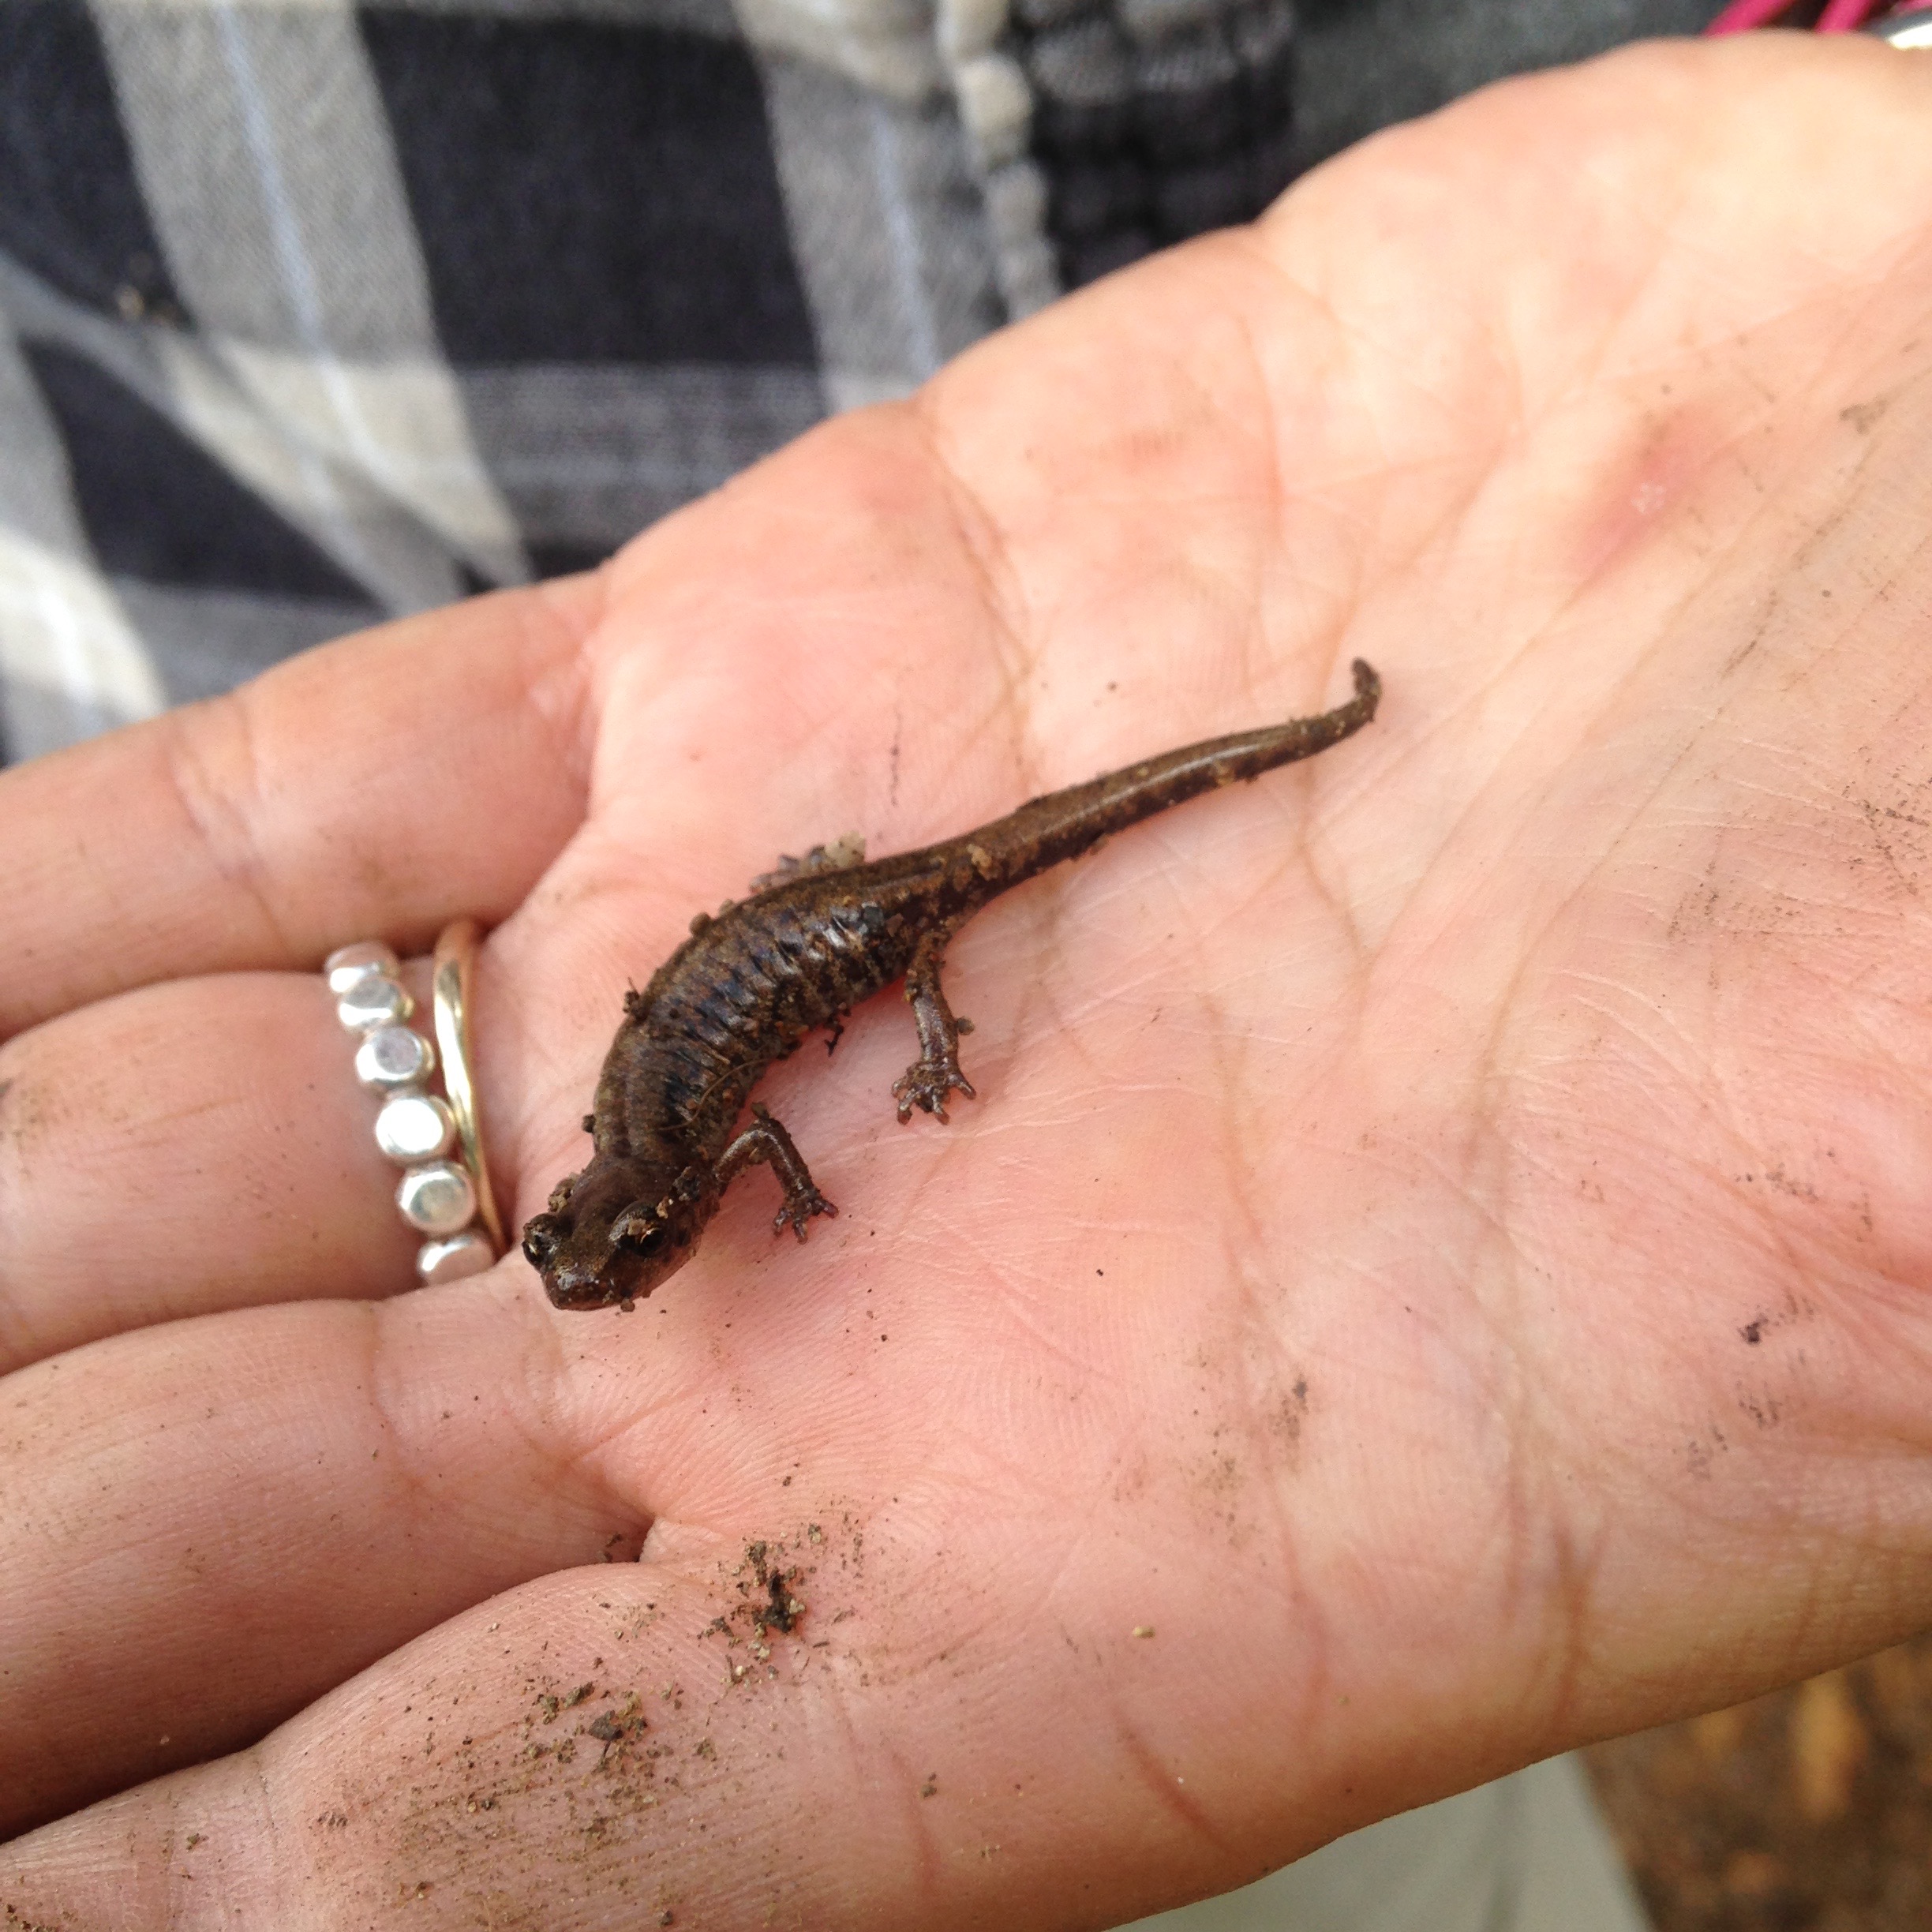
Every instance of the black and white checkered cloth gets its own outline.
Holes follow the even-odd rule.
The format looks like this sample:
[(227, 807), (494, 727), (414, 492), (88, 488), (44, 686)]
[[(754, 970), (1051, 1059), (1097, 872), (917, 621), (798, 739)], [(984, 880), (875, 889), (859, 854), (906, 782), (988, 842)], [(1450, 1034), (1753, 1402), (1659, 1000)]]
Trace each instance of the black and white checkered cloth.
[(1713, 9), (1698, 0), (0, 0), (0, 758), (19, 758), (234, 683), (292, 650), (367, 623), (586, 564), (834, 410), (904, 392), (990, 328), (1155, 246), (1256, 212), (1297, 170), (1365, 132), (1508, 70), (1571, 58), (1639, 33), (1694, 29)]

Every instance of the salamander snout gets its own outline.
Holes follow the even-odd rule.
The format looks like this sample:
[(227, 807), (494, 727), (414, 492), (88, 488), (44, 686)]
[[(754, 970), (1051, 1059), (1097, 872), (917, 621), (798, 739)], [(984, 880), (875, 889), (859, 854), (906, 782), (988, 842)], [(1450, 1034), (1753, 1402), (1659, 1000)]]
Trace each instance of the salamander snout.
[(608, 1305), (598, 1272), (602, 1252), (592, 1256), (588, 1268), (578, 1252), (569, 1220), (565, 1215), (548, 1212), (534, 1216), (525, 1226), (522, 1243), (522, 1253), (543, 1278), (547, 1293), (554, 1305), (560, 1308), (589, 1308)]
[(688, 1258), (716, 1196), (683, 1184), (646, 1163), (593, 1161), (582, 1174), (559, 1185), (546, 1211), (533, 1217), (523, 1229), (522, 1252), (542, 1278), (550, 1300), (559, 1309), (583, 1310), (626, 1305), (645, 1297)]

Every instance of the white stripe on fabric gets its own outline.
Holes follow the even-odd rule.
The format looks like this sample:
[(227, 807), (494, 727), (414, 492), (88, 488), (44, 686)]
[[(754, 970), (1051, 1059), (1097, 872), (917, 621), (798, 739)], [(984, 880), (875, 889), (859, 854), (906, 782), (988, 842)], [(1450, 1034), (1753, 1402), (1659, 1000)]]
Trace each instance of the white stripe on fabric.
[[(170, 380), (174, 413), (187, 432), (242, 482), (309, 537), (392, 613), (430, 608), (455, 599), (462, 588), (447, 549), (411, 517), (398, 515), (398, 504), (358, 464), (338, 462), (305, 434), (299, 403), (285, 394), (265, 406), (254, 383), (244, 383), (224, 364), (250, 359), (232, 350), (219, 358), (193, 339), (176, 338), (158, 345)], [(306, 381), (320, 388), (320, 373), (292, 354), (283, 359), (293, 391)], [(332, 418), (332, 406), (324, 402), (320, 413)]]
[(108, 726), (154, 715), (166, 702), (159, 681), (125, 615), (92, 564), (47, 548), (0, 525), (0, 675), (10, 692), (16, 685), (28, 686), (64, 700), (65, 725), (51, 743), (22, 743), (17, 714), (10, 715), (9, 750), (16, 757), (32, 755)]
[(433, 533), (439, 541), (494, 583), (522, 582), (528, 570), (510, 508), (483, 462), (464, 405), (461, 381), (440, 361), (429, 354), (373, 363), (354, 363), (328, 354), (313, 357), (231, 343), (221, 346), (221, 358), (283, 435), (302, 442), (366, 486), (376, 513), (394, 521), (399, 513)]
[(759, 62), (792, 248), (813, 314), (826, 399), (833, 408), (903, 395), (1003, 320), (983, 204), (974, 186), (957, 117), (937, 98), (919, 109), (885, 99), (813, 62), (768, 53)]
[[(160, 681), (127, 618), (101, 578), (74, 504), (65, 448), (3, 312), (0, 312), (0, 684), (6, 692), (8, 751), (15, 758), (32, 755), (118, 723), (152, 714), (165, 702)], [(31, 688), (35, 702), (22, 702), (23, 687)]]
[[(428, 284), (387, 121), (354, 18), (345, 1), (271, 9), (227, 4), (168, 11), (103, 0), (96, 6), (137, 166), (174, 279), (195, 320), (253, 399), (260, 429), (286, 445), (275, 501), (396, 610), (444, 601), (459, 587), (451, 560), (430, 556), (427, 530), (492, 582), (523, 581), (528, 567), (514, 522), (471, 441), (456, 384), (440, 360)], [(371, 536), (364, 513), (377, 507), (419, 526), (406, 557)], [(170, 366), (189, 383), (182, 410), (215, 421), (208, 365), (178, 359)]]
[(908, 105), (927, 100), (939, 89), (944, 76), (933, 35), (930, 0), (735, 0), (736, 17), (746, 40), (761, 54), (797, 56), (858, 84)]
[(941, 361), (929, 301), (919, 282), (920, 240), (905, 190), (904, 167), (893, 115), (883, 103), (874, 99), (867, 103), (867, 120), (874, 184), (891, 242), (889, 258), (898, 302), (905, 321), (914, 376), (921, 380), (938, 371)]

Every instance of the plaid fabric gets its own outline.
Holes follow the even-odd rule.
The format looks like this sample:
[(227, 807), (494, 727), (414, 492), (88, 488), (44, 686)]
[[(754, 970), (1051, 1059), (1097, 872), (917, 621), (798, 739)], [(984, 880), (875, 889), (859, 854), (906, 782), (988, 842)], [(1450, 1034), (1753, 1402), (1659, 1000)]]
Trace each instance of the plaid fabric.
[(1299, 29), (1290, 0), (0, 0), (0, 757), (21, 758), (236, 682), (294, 650), (372, 621), (594, 561), (648, 522), (842, 406), (903, 393), (987, 330), (1152, 247), (1256, 212), (1294, 172), (1354, 137), (1506, 70), (1574, 57), (1634, 35), (1701, 26), (1711, 0), (1305, 0)]

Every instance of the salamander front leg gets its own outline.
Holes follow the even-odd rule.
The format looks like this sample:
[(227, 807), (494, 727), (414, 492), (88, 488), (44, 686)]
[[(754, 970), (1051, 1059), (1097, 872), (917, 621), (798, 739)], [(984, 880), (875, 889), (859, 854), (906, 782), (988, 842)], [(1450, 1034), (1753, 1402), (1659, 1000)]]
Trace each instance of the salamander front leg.
[(773, 1222), (775, 1234), (790, 1225), (799, 1241), (805, 1240), (808, 1220), (814, 1215), (837, 1216), (837, 1208), (819, 1192), (788, 1131), (761, 1105), (753, 1105), (753, 1122), (724, 1149), (714, 1169), (721, 1189), (746, 1167), (762, 1162), (772, 1165), (784, 1189), (784, 1205)]
[(972, 1021), (953, 1016), (939, 981), (945, 948), (953, 930), (949, 927), (927, 934), (919, 944), (905, 979), (905, 998), (912, 1008), (921, 1050), (920, 1056), (893, 1086), (900, 1121), (906, 1122), (915, 1105), (945, 1122), (949, 1118), (945, 1103), (949, 1093), (956, 1090), (973, 1098), (975, 1091), (959, 1067), (957, 1036), (972, 1030)]

